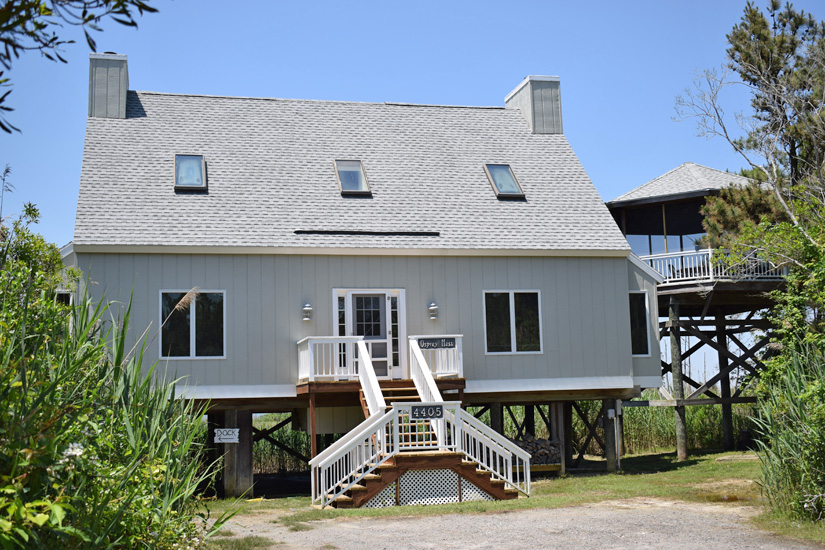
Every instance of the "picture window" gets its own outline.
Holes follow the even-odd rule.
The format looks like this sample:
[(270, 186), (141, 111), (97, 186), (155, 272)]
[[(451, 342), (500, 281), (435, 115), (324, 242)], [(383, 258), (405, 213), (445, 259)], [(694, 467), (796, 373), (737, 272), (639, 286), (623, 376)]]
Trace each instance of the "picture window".
[(538, 353), (542, 352), (541, 332), (540, 297), (537, 291), (485, 291), (484, 296), (486, 347), (487, 353)]
[(224, 358), (225, 325), (224, 320), (224, 291), (199, 291), (189, 303), (178, 307), (187, 295), (187, 291), (163, 291), (161, 295), (161, 358)]

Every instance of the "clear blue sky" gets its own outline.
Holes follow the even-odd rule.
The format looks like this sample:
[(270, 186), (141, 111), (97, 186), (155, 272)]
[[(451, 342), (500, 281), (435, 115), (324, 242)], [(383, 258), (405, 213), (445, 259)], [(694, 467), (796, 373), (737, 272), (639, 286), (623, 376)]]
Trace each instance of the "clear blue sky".
[[(696, 72), (725, 62), (725, 35), (740, 18), (745, 0), (719, 0), (619, 2), (512, 1), (508, 2), (246, 2), (161, 0), (151, 2), (161, 11), (141, 18), (137, 30), (107, 21), (97, 37), (98, 50), (128, 54), (130, 89), (218, 95), (471, 105), (503, 105), (504, 97), (528, 74), (561, 76), (564, 132), (605, 201), (611, 199), (687, 161), (735, 171), (744, 165), (723, 142), (696, 137), (694, 122), (674, 122), (674, 97), (690, 84)], [(7, 196), (2, 216), (19, 212), (24, 201), (38, 204), (44, 217), (38, 230), (60, 246), (72, 238), (87, 108), (89, 51), (78, 29), (67, 28), (62, 35), (78, 40), (64, 49), (68, 64), (53, 63), (31, 52), (16, 61), (10, 73), (16, 85), (7, 105), (15, 108), (9, 119), (24, 132), (0, 136), (0, 165), (11, 164), (15, 193)], [(825, 18), (821, 0), (804, 0), (793, 5)]]

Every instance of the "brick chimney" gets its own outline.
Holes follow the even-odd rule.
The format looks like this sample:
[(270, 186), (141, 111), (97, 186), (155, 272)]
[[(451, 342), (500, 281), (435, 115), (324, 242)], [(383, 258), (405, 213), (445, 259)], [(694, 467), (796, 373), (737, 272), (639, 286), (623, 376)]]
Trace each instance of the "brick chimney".
[(128, 75), (127, 56), (109, 52), (102, 54), (90, 53), (89, 94), (89, 108), (88, 115), (91, 117), (126, 118), (126, 95), (129, 84)]
[(505, 109), (518, 109), (527, 122), (532, 134), (563, 134), (560, 92), (560, 78), (556, 76), (536, 76), (532, 75), (526, 77), (505, 99)]

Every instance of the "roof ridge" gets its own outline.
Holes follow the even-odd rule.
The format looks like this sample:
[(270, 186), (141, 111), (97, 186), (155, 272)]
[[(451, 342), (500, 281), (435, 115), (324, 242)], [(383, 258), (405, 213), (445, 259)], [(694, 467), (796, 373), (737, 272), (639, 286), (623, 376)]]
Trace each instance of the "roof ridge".
[(144, 90), (129, 90), (137, 94), (164, 96), (204, 98), (225, 99), (252, 100), (282, 102), (313, 103), (322, 103), (356, 105), (394, 106), (411, 107), (475, 109), (492, 110), (504, 110), (505, 106), (483, 106), (461, 105), (429, 104), (423, 104), (403, 102), (376, 102), (320, 99), (288, 98), (241, 96), (236, 96), (212, 94), (202, 94), (163, 92)]
[(665, 173), (660, 175), (649, 181), (623, 194), (609, 202), (613, 202), (621, 200), (626, 196), (632, 193), (639, 191), (663, 178), (680, 169), (690, 164), (695, 164), (691, 162), (686, 162), (672, 169)]

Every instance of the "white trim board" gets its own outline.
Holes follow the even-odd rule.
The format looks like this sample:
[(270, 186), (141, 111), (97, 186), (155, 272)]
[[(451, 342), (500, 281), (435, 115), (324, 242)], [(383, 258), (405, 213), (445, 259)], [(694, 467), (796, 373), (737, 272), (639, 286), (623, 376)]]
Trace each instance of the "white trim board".
[[(467, 380), (465, 389), (465, 393), (494, 393), (517, 392), (554, 391), (616, 389), (632, 389), (636, 384), (633, 376), (599, 376), (595, 377), (581, 377), (559, 378), (477, 380)], [(662, 383), (658, 381), (657, 386)]]
[(292, 398), (297, 397), (297, 389), (295, 384), (263, 385), (211, 385), (189, 386), (184, 384), (175, 386), (176, 394), (189, 399), (227, 399), (250, 398)]
[(316, 255), (345, 256), (450, 256), (493, 257), (607, 257), (626, 258), (630, 253), (630, 249), (502, 249), (474, 248), (470, 249), (454, 248), (395, 248), (357, 247), (288, 247), (266, 246), (217, 246), (195, 245), (126, 245), (104, 244), (74, 244), (75, 253), (150, 254), (215, 254), (238, 255)]

